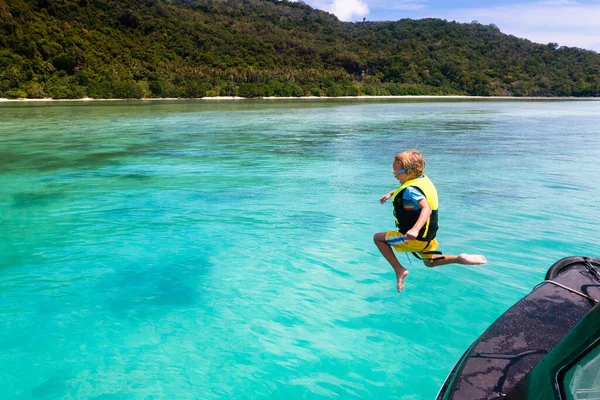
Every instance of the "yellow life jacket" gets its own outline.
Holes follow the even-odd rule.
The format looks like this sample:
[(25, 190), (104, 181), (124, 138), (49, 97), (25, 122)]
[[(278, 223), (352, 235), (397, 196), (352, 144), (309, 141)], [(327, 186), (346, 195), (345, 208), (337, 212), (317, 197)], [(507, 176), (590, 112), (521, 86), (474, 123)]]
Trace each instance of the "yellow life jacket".
[(427, 176), (423, 175), (420, 177), (406, 181), (395, 192), (392, 197), (394, 209), (394, 214), (396, 218), (396, 226), (401, 233), (405, 233), (413, 227), (418, 220), (421, 210), (414, 210), (412, 204), (405, 207), (402, 200), (403, 192), (409, 187), (413, 187), (419, 190), (425, 197), (432, 211), (432, 212), (426, 223), (419, 232), (417, 240), (428, 241), (434, 239), (439, 228), (438, 221), (438, 196), (436, 188)]

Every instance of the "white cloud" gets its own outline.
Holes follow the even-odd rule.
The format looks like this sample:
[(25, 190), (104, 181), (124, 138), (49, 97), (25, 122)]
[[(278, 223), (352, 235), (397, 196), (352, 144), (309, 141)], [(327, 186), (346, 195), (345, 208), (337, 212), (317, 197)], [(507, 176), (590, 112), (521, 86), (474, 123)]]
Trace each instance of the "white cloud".
[(600, 51), (600, 3), (584, 4), (574, 1), (559, 0), (516, 4), (483, 8), (459, 9), (450, 12), (445, 15), (432, 15), (432, 17), (438, 17), (461, 22), (468, 22), (476, 20), (484, 24), (494, 23), (505, 33), (524, 38), (540, 43), (556, 42), (562, 46), (578, 47)]
[(340, 20), (347, 21), (352, 21), (363, 17), (369, 14), (369, 9), (366, 3), (362, 0), (335, 0), (323, 4), (318, 7), (325, 11), (335, 14)]

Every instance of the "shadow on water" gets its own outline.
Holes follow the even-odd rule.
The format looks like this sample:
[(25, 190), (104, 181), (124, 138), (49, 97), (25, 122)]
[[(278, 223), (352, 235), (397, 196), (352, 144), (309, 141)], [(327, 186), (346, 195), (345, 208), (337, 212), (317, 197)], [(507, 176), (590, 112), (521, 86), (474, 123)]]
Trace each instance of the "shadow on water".
[(107, 306), (111, 313), (118, 319), (160, 318), (159, 314), (164, 314), (175, 311), (174, 309), (192, 307), (201, 303), (204, 296), (202, 289), (204, 280), (213, 266), (205, 256), (197, 256), (185, 263), (167, 263), (162, 266), (147, 268), (136, 266), (119, 270), (116, 276), (112, 276), (97, 288), (98, 292), (107, 292)]
[(122, 179), (127, 180), (129, 180), (146, 181), (152, 179), (152, 175), (148, 174), (136, 173), (132, 173), (128, 174), (118, 176)]
[(10, 166), (21, 161), (22, 157), (22, 155), (5, 151), (0, 151), (0, 171), (8, 171)]
[[(79, 171), (83, 169), (97, 169), (106, 166), (117, 166), (130, 163), (132, 158), (148, 155), (154, 155), (160, 151), (165, 152), (160, 143), (143, 143), (139, 144), (130, 144), (121, 149), (115, 150), (110, 150), (94, 151), (92, 145), (83, 146), (86, 151), (81, 151), (82, 145), (74, 146), (73, 149), (78, 151), (65, 152), (49, 150), (48, 151), (12, 152), (4, 152), (0, 153), (0, 172), (23, 171), (37, 171), (46, 172), (62, 170), (74, 170)], [(175, 155), (180, 157), (186, 153)], [(179, 144), (183, 148), (185, 143)]]
[(440, 127), (444, 133), (451, 133), (458, 134), (463, 133), (466, 131), (478, 131), (483, 130), (488, 127), (492, 126), (494, 124), (483, 121), (447, 121), (441, 123)]
[(53, 376), (36, 386), (32, 388), (31, 394), (33, 399), (51, 399), (59, 397), (67, 391), (68, 387), (68, 381), (76, 377), (74, 375), (62, 370), (58, 370), (53, 373)]
[(61, 157), (49, 154), (46, 152), (35, 152), (27, 154), (11, 153), (0, 154), (0, 172), (6, 172), (23, 170), (36, 171), (52, 171), (64, 169), (96, 168), (108, 165), (120, 165), (121, 163), (118, 158), (130, 156), (133, 154), (127, 151), (118, 151), (108, 152), (92, 152), (74, 157), (65, 156)]
[(118, 150), (116, 151), (92, 152), (86, 154), (82, 157), (75, 159), (70, 166), (75, 168), (80, 167), (92, 167), (106, 165), (108, 164), (113, 165), (117, 165), (121, 163), (116, 159), (127, 157), (133, 153), (131, 151), (123, 150)]
[(44, 206), (48, 205), (65, 197), (65, 192), (59, 191), (28, 191), (26, 192), (21, 192), (13, 195), (13, 207), (21, 209), (36, 206)]

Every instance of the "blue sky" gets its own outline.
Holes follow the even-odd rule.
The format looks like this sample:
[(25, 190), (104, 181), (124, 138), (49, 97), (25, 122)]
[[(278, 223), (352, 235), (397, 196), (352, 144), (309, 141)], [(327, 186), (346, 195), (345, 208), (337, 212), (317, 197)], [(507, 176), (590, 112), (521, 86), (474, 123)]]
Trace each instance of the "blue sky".
[(333, 13), (342, 21), (361, 21), (365, 18), (370, 21), (397, 20), (404, 18), (417, 19), (431, 17), (462, 22), (470, 22), (475, 20), (483, 24), (496, 24), (502, 32), (543, 44), (555, 42), (562, 46), (580, 47), (600, 52), (600, 0), (552, 0), (538, 1), (516, 0), (490, 0), (486, 1), (462, 0), (302, 0), (307, 4), (315, 8)]

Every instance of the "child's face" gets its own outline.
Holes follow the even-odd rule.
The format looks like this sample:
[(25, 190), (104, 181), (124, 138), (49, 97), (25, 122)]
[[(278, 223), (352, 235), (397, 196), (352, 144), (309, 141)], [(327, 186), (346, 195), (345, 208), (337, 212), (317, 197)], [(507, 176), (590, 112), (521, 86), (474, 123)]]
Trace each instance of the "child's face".
[(405, 168), (404, 170), (401, 163), (395, 161), (393, 164), (393, 169), (395, 178), (402, 184), (407, 180), (407, 176)]

